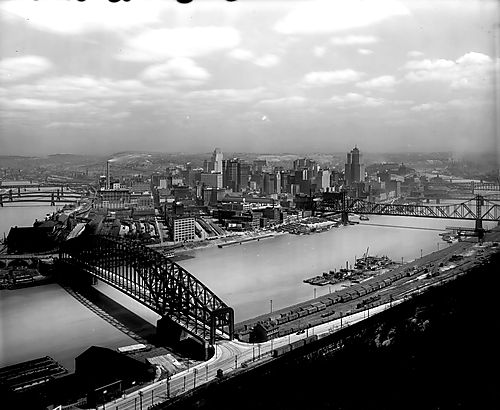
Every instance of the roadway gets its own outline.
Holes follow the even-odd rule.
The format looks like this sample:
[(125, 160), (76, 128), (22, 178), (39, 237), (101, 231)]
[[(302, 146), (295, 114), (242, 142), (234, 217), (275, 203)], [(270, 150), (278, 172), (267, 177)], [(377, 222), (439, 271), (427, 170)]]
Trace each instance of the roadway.
[(98, 409), (129, 410), (139, 410), (146, 409), (152, 405), (166, 401), (169, 397), (175, 397), (187, 391), (217, 378), (217, 370), (221, 369), (225, 375), (230, 374), (242, 365), (252, 363), (256, 364), (270, 360), (273, 349), (286, 345), (305, 338), (311, 335), (325, 336), (380, 312), (403, 301), (401, 299), (388, 303), (338, 319), (312, 327), (302, 334), (293, 334), (273, 339), (269, 341), (255, 344), (241, 342), (236, 340), (231, 341), (225, 340), (216, 343), (216, 352), (211, 359), (174, 375), (168, 380), (160, 380), (111, 402), (98, 407)]

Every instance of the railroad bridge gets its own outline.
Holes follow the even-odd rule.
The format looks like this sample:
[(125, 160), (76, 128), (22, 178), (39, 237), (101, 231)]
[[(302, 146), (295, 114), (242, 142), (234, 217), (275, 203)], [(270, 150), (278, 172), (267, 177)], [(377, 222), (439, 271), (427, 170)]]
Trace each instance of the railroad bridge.
[(83, 235), (63, 243), (60, 249), (60, 261), (76, 267), (109, 284), (162, 316), (158, 323), (159, 337), (169, 343), (178, 343), (187, 333), (206, 349), (215, 342), (216, 338), (234, 339), (234, 311), (206, 286), (186, 270), (165, 256), (135, 241), (92, 235)]
[(500, 222), (500, 204), (489, 198), (485, 195), (475, 195), (475, 197), (458, 204), (436, 205), (401, 204), (385, 203), (374, 203), (361, 199), (348, 198), (344, 192), (340, 192), (323, 198), (323, 201), (317, 201), (316, 210), (342, 213), (343, 221), (346, 221), (348, 213), (402, 216), (433, 218), (439, 218), (469, 220), (475, 220), (475, 233), (481, 238), (484, 233), (482, 221), (491, 221)]
[(3, 207), (4, 203), (17, 202), (39, 202), (48, 203), (54, 207), (58, 203), (64, 203), (76, 201), (83, 198), (84, 191), (73, 191), (65, 190), (64, 187), (54, 189), (47, 188), (43, 189), (31, 190), (27, 191), (26, 188), (17, 187), (15, 190), (11, 188), (3, 190), (0, 190), (0, 207)]

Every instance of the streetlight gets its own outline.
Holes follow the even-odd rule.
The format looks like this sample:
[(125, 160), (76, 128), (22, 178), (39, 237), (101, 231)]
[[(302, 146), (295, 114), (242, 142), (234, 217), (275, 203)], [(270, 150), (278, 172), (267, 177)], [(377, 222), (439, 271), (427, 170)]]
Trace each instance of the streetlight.
[(253, 344), (252, 353), (252, 357), (253, 357), (252, 361), (255, 361), (255, 347)]
[(439, 252), (439, 247), (440, 243), (438, 241), (437, 245), (437, 249)]
[(170, 379), (171, 377), (170, 373), (167, 373), (167, 398), (170, 398)]
[(273, 302), (271, 298), (270, 300), (270, 313), (274, 312), (273, 311)]
[(142, 410), (143, 406), (142, 408), (142, 401), (143, 393), (141, 390), (139, 393), (140, 405), (140, 409)]
[(421, 258), (423, 257), (423, 250), (422, 249), (420, 250)]
[(237, 355), (235, 355), (235, 370), (237, 367)]
[(194, 376), (193, 389), (197, 388), (196, 387), (196, 382), (197, 370), (198, 369), (194, 368)]
[(206, 371), (206, 381), (208, 381), (208, 363), (205, 367)]
[(314, 298), (316, 298), (316, 288), (314, 288)]
[(183, 379), (183, 391), (185, 391), (186, 387), (186, 376), (184, 376)]
[(105, 396), (107, 392), (107, 390), (105, 390), (102, 392), (103, 406), (103, 410), (105, 410), (105, 405), (106, 401)]

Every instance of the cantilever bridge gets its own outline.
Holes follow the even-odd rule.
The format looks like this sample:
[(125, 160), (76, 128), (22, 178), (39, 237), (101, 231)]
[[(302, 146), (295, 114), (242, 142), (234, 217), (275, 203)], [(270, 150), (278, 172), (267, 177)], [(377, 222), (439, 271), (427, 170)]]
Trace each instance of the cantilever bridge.
[(214, 344), (216, 337), (234, 338), (234, 311), (206, 286), (182, 267), (161, 254), (137, 242), (94, 235), (83, 235), (65, 242), (59, 251), (61, 260), (84, 270), (138, 301), (163, 317), (167, 317), (199, 341)]

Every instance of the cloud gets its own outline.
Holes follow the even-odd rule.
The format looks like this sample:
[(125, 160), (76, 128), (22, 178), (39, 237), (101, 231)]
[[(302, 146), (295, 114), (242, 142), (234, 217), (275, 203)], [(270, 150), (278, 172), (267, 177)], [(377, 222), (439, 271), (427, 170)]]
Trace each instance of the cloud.
[(379, 39), (374, 36), (362, 35), (364, 36), (358, 35), (348, 35), (350, 36), (336, 37), (330, 38), (330, 42), (334, 45), (342, 46), (345, 45), (351, 45), (370, 44), (378, 43)]
[(424, 54), (423, 52), (415, 50), (407, 52), (407, 56), (410, 58), (418, 58), (423, 56)]
[(389, 90), (393, 88), (397, 83), (396, 79), (390, 75), (386, 75), (382, 76), (379, 76), (363, 82), (357, 83), (356, 86), (363, 89), (370, 89)]
[(199, 101), (206, 100), (214, 100), (218, 102), (229, 102), (233, 103), (237, 102), (240, 103), (253, 101), (260, 98), (263, 98), (268, 94), (263, 87), (256, 87), (258, 88), (242, 89), (218, 89), (193, 91), (185, 95), (185, 98)]
[(254, 64), (258, 66), (266, 68), (275, 66), (275, 65), (279, 64), (280, 60), (276, 55), (272, 54), (266, 54), (254, 60)]
[(283, 18), (275, 24), (275, 30), (284, 34), (307, 34), (328, 33), (372, 25), (391, 17), (405, 15), (409, 15), (409, 10), (400, 3), (392, 0), (369, 1), (357, 0), (351, 0), (347, 1), (339, 0), (315, 0), (306, 2), (297, 2), (294, 8)]
[(247, 61), (252, 63), (260, 67), (268, 68), (276, 65), (280, 63), (280, 58), (273, 54), (267, 54), (260, 56), (256, 56), (252, 51), (245, 49), (237, 48), (230, 51), (228, 54), (229, 57), (240, 61)]
[(403, 69), (408, 71), (404, 78), (411, 83), (416, 83), (434, 81), (448, 83), (450, 87), (455, 89), (488, 87), (494, 80), (494, 73), (498, 68), (500, 61), (497, 57), (495, 61), (487, 55), (475, 52), (470, 52), (455, 60), (437, 59), (412, 60), (406, 63)]
[(140, 2), (131, 1), (124, 6), (114, 4), (108, 1), (87, 1), (83, 3), (75, 1), (44, 1), (22, 0), (13, 0), (0, 3), (0, 12), (5, 21), (23, 21), (30, 26), (40, 30), (73, 35), (96, 31), (109, 31), (126, 30), (143, 26), (147, 24), (158, 22), (161, 12), (165, 10), (165, 3), (160, 0), (148, 0), (147, 8)]
[(317, 72), (311, 72), (305, 75), (302, 82), (303, 86), (313, 87), (317, 87), (321, 86), (342, 84), (356, 81), (360, 80), (363, 75), (363, 73), (350, 69), (346, 69), (342, 70), (331, 71)]
[(96, 123), (82, 122), (75, 122), (71, 121), (65, 122), (61, 122), (55, 121), (57, 122), (52, 122), (46, 125), (45, 128), (83, 128), (81, 129), (86, 128), (94, 126), (98, 126), (97, 125)]
[(475, 106), (482, 105), (483, 102), (475, 100), (469, 99), (466, 100), (462, 99), (453, 99), (448, 101), (442, 102), (438, 102), (434, 101), (420, 104), (412, 106), (409, 110), (416, 112), (433, 112), (444, 111), (450, 108), (463, 109), (468, 109)]
[(197, 65), (192, 59), (186, 58), (174, 58), (163, 64), (157, 64), (147, 67), (141, 74), (141, 78), (148, 81), (157, 82), (166, 82), (173, 85), (200, 85), (210, 78), (210, 73), (205, 69)]
[(327, 48), (322, 46), (317, 46), (313, 48), (313, 54), (317, 57), (322, 57), (326, 54)]
[(303, 107), (309, 104), (308, 99), (300, 96), (291, 96), (287, 97), (272, 99), (268, 99), (260, 101), (257, 106), (265, 108), (286, 108)]
[(369, 97), (361, 94), (355, 93), (348, 93), (342, 96), (335, 96), (331, 97), (330, 101), (335, 104), (340, 106), (342, 108), (367, 107), (377, 107), (386, 104), (386, 100), (379, 98)]
[(254, 53), (249, 50), (245, 49), (238, 48), (231, 50), (228, 54), (228, 56), (237, 60), (246, 61), (250, 61), (254, 59), (255, 57)]
[(12, 98), (33, 98), (78, 101), (90, 99), (106, 100), (109, 105), (109, 100), (113, 98), (124, 96), (130, 97), (144, 92), (148, 89), (139, 81), (135, 80), (115, 80), (103, 77), (83, 76), (64, 76), (60, 77), (50, 77), (41, 79), (35, 83), (31, 84), (14, 85), (7, 90), (8, 96)]
[(3, 97), (0, 101), (0, 105), (4, 108), (12, 110), (33, 111), (54, 110), (79, 108), (87, 105), (83, 102), (74, 103), (62, 102), (56, 100), (27, 98), (9, 99), (3, 99)]
[(52, 68), (52, 63), (44, 57), (32, 55), (27, 56), (7, 58), (0, 60), (0, 81), (14, 81), (42, 73)]
[(359, 50), (358, 48), (358, 53), (362, 55), (370, 55), (374, 53), (374, 51), (369, 49), (360, 48)]
[(168, 29), (154, 29), (148, 30), (136, 36), (127, 39), (123, 52), (116, 56), (119, 60), (134, 61), (161, 61), (168, 58), (183, 57), (196, 57), (210, 54), (214, 52), (226, 50), (236, 47), (240, 41), (240, 34), (235, 28), (229, 27), (222, 27), (209, 26), (205, 27), (188, 27)]

